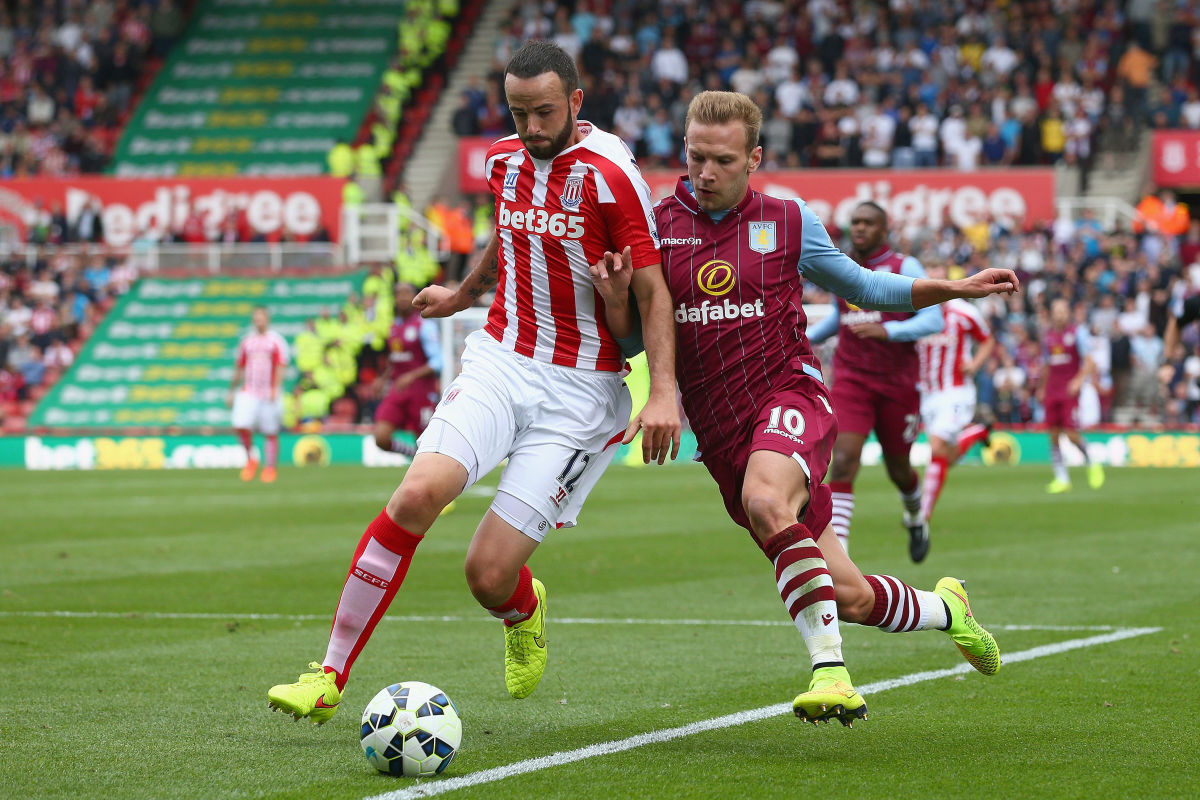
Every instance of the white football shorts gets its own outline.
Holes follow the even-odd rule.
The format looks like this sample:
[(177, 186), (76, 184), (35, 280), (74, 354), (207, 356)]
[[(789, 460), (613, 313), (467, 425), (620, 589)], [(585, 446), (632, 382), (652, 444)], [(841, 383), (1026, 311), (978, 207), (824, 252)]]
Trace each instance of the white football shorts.
[(510, 351), (482, 330), (467, 336), (461, 372), (444, 392), (427, 430), (418, 438), (418, 452), (438, 452), (456, 459), (468, 471), (467, 487), (508, 459), (491, 509), (523, 533), (540, 542), (551, 528), (574, 526), (586, 498), (614, 456), (631, 414), (631, 397), (620, 374), (576, 369), (540, 362)]
[(238, 391), (235, 395), (231, 414), (232, 426), (236, 429), (248, 429), (266, 435), (276, 435), (280, 432), (283, 413), (282, 399), (272, 400), (258, 397), (245, 391)]
[(973, 420), (976, 406), (976, 391), (974, 386), (961, 386), (924, 394), (921, 401), (921, 414), (926, 436), (934, 436), (944, 441), (952, 443), (956, 441), (958, 436)]

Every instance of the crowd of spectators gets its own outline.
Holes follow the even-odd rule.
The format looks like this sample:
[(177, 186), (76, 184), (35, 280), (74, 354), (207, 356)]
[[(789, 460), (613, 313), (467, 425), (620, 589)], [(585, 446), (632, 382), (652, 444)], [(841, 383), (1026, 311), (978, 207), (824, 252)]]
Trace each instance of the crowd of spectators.
[(22, 253), (0, 257), (0, 430), (18, 430), (41, 395), (73, 362), (76, 353), (120, 294), (124, 294), (137, 278), (137, 271), (128, 255), (117, 255), (100, 246), (80, 246), (68, 248), (38, 247), (31, 258)]
[(585, 97), (582, 116), (620, 135), (644, 166), (678, 165), (687, 101), (701, 89), (732, 89), (751, 95), (764, 110), (763, 146), (765, 168), (951, 166), (966, 170), (988, 165), (1089, 164), (1099, 148), (1118, 157), (1135, 149), (1144, 125), (1200, 127), (1200, 93), (1194, 88), (1200, 67), (1200, 12), (1192, 4), (1082, 0), (1008, 2), (973, 0), (858, 3), (830, 0), (761, 0), (743, 3), (726, 0), (577, 0), (516, 5), (497, 42), (495, 67), (486, 80), (473, 80), (461, 96), (452, 126), (458, 135), (504, 136), (512, 130), (503, 97), (502, 66), (517, 46), (529, 38), (552, 39), (577, 58)]
[[(1103, 423), (1166, 425), (1200, 424), (1200, 333), (1195, 326), (1184, 331), (1181, 342), (1172, 353), (1163, 352), (1168, 315), (1178, 309), (1184, 298), (1200, 292), (1200, 220), (1192, 221), (1183, 236), (1160, 229), (1151, 222), (1106, 228), (1087, 210), (1079, 220), (1061, 218), (1052, 225), (1037, 225), (1028, 230), (1007, 229), (993, 219), (962, 230), (950, 227), (896, 240), (895, 246), (929, 264), (945, 264), (953, 279), (993, 266), (1014, 269), (1022, 281), (1023, 291), (1011, 297), (994, 296), (978, 302), (999, 344), (993, 356), (976, 377), (981, 415), (1005, 425), (1036, 424), (1042, 422), (1041, 390), (1044, 334), (1049, 324), (1049, 306), (1054, 298), (1066, 298), (1072, 306), (1074, 323), (1084, 334), (1097, 372), (1081, 391), (1080, 422), (1088, 427)], [(1170, 191), (1163, 191), (1164, 218), (1172, 218), (1176, 203)], [(812, 285), (806, 289), (806, 302), (819, 302), (828, 296)]]
[(186, 26), (186, 16), (176, 0), (59, 0), (6, 0), (0, 4), (0, 178), (102, 172), (119, 133), (132, 108), (140, 82), (149, 77)]

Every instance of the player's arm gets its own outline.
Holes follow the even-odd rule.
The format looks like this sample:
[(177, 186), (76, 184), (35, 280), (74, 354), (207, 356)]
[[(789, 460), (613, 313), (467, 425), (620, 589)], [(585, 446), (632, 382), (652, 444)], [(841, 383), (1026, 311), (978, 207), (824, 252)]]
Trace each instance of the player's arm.
[(1090, 355), (1091, 345), (1091, 339), (1089, 333), (1080, 325), (1075, 331), (1076, 335), (1076, 348), (1081, 361), (1080, 369), (1068, 384), (1068, 393), (1073, 396), (1078, 395), (1083, 383), (1097, 372), (1096, 364)]
[(493, 289), (498, 284), (498, 264), (499, 238), (494, 232), (491, 240), (474, 268), (462, 282), (457, 290), (451, 290), (441, 285), (431, 285), (421, 290), (413, 300), (413, 305), (425, 318), (446, 317), (472, 306), (479, 298)]
[(1164, 334), (1164, 340), (1163, 357), (1165, 362), (1170, 359), (1179, 342), (1183, 328), (1192, 322), (1200, 319), (1200, 295), (1195, 295), (1184, 301), (1182, 310), (1180, 314), (1169, 313), (1167, 324)]
[(645, 464), (655, 459), (660, 464), (664, 463), (669, 453), (672, 460), (677, 457), (680, 445), (681, 423), (676, 398), (675, 365), (675, 326), (669, 289), (662, 272), (661, 263), (633, 270), (631, 285), (641, 316), (642, 335), (645, 346), (651, 381), (649, 398), (646, 404), (630, 423), (623, 442), (630, 443), (640, 430), (643, 434), (642, 441), (643, 457)]
[(840, 323), (840, 311), (838, 303), (835, 301), (831, 303), (832, 312), (819, 322), (809, 327), (806, 333), (809, 342), (813, 344), (819, 344), (827, 340), (836, 334)]
[(237, 388), (242, 381), (244, 374), (245, 355), (239, 343), (235, 360), (235, 369), (227, 391), (227, 405), (232, 407), (234, 398)]
[(440, 332), (438, 323), (432, 320), (423, 320), (419, 330), (419, 340), (426, 359), (426, 364), (404, 373), (398, 376), (393, 383), (394, 388), (398, 391), (407, 387), (417, 380), (431, 376), (436, 377), (440, 375), (443, 363), (443, 358), (440, 343)]
[(630, 290), (631, 271), (631, 248), (626, 247), (619, 261), (614, 258), (614, 254), (608, 252), (595, 264), (589, 265), (589, 271), (593, 284), (604, 302), (606, 324), (626, 357), (631, 358), (643, 352), (645, 348), (642, 333), (642, 322), (636, 299)]
[[(923, 307), (912, 317), (902, 320), (894, 320), (882, 323), (869, 323), (852, 327), (853, 331), (860, 336), (888, 341), (903, 342), (912, 342), (924, 337), (940, 333), (945, 327), (943, 311), (939, 305)], [(910, 256), (904, 259), (901, 268), (901, 275), (913, 278), (914, 281), (925, 278), (925, 271), (918, 260)]]
[(972, 357), (964, 367), (964, 371), (969, 375), (976, 375), (992, 355), (995, 349), (996, 343), (996, 339), (989, 335), (976, 349)]

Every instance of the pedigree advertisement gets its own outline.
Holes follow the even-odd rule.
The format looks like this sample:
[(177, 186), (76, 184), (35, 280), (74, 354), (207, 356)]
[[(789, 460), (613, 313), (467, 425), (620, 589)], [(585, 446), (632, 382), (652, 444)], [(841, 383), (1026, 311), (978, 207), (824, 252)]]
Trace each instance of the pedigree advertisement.
[(245, 223), (254, 233), (269, 236), (286, 232), (307, 238), (324, 226), (332, 241), (339, 241), (343, 179), (324, 177), (288, 178), (239, 178), (153, 179), (82, 177), (77, 178), (11, 180), (0, 183), (0, 221), (16, 227), (23, 240), (28, 226), (42, 210), (52, 212), (60, 203), (69, 221), (74, 221), (82, 209), (95, 200), (100, 204), (105, 243), (114, 247), (127, 247), (144, 229), (153, 228), (161, 232), (182, 229), (186, 220), (196, 212), (211, 235), (231, 213), (244, 214)]

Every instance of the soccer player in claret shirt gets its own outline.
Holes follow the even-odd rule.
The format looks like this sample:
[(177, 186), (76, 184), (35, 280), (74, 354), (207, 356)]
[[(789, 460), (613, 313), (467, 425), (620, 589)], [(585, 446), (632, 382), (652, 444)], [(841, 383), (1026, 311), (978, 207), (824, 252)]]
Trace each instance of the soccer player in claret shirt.
[(262, 483), (275, 482), (278, 453), (278, 440), (282, 419), (282, 383), (289, 358), (286, 340), (277, 332), (269, 329), (270, 318), (266, 307), (258, 306), (252, 312), (253, 331), (244, 336), (237, 345), (234, 372), (230, 385), (227, 402), (231, 409), (231, 422), (246, 452), (247, 462), (240, 475), (242, 481), (252, 481), (260, 465), (253, 453), (253, 433), (258, 432), (264, 436)]
[[(843, 657), (838, 618), (898, 632), (935, 628), (947, 631), (969, 662), (986, 675), (1001, 667), (995, 640), (972, 618), (965, 591), (955, 578), (942, 578), (934, 592), (919, 591), (888, 575), (863, 576), (832, 533), (830, 488), (823, 483), (838, 425), (822, 382), (820, 365), (808, 344), (802, 298), (804, 277), (862, 306), (907, 311), (957, 297), (975, 297), (1017, 289), (1017, 277), (1008, 270), (987, 270), (962, 281), (937, 281), (863, 270), (834, 246), (820, 221), (803, 201), (778, 199), (749, 189), (749, 176), (760, 164), (761, 111), (746, 95), (730, 92), (702, 92), (691, 101), (685, 121), (685, 150), (688, 170), (673, 194), (654, 207), (664, 267), (675, 309), (678, 355), (676, 369), (684, 407), (697, 439), (699, 457), (716, 481), (731, 519), (748, 530), (773, 565), (780, 597), (809, 649), (813, 672), (809, 688), (793, 700), (796, 716), (814, 722), (836, 718), (846, 724), (866, 715), (866, 702), (853, 688)], [(624, 255), (608, 253), (591, 267), (592, 279), (605, 302), (610, 328), (622, 337), (635, 328), (628, 290), (629, 270)]]
[[(923, 560), (929, 551), (929, 526), (921, 515), (922, 485), (909, 457), (920, 424), (919, 363), (915, 342), (921, 337), (941, 332), (944, 323), (940, 306), (927, 306), (918, 312), (863, 309), (838, 296), (831, 315), (808, 330), (809, 340), (816, 345), (836, 333), (838, 341), (833, 361), (832, 403), (839, 425), (830, 474), (834, 530), (847, 550), (854, 505), (853, 484), (859, 470), (862, 446), (873, 429), (880, 444), (888, 476), (900, 492), (903, 508), (902, 524), (908, 530), (910, 556), (915, 563)], [(852, 211), (850, 230), (853, 257), (863, 271), (896, 274), (916, 279), (926, 276), (917, 259), (894, 252), (888, 244), (888, 220), (886, 212), (874, 202), (862, 202)]]
[[(921, 408), (922, 421), (931, 447), (931, 461), (925, 472), (921, 514), (922, 519), (929, 520), (945, 482), (949, 468), (978, 442), (987, 442), (989, 427), (973, 422), (977, 399), (974, 376), (991, 355), (996, 343), (983, 316), (970, 302), (954, 298), (943, 305), (944, 327), (942, 332), (919, 340)], [(933, 279), (946, 278), (945, 265), (935, 264), (928, 267), (927, 276)]]
[(418, 290), (411, 284), (399, 283), (393, 290), (396, 315), (387, 338), (387, 369), (381, 379), (386, 386), (386, 393), (375, 413), (373, 431), (376, 444), (380, 449), (412, 456), (417, 452), (415, 446), (394, 436), (399, 429), (417, 435), (425, 430), (438, 402), (442, 356), (438, 323), (422, 318), (413, 303)]
[[(577, 118), (582, 100), (574, 58), (552, 43), (532, 40), (515, 52), (505, 69), (505, 95), (518, 133), (490, 146), (484, 168), (496, 205), (496, 231), (479, 264), (456, 290), (434, 285), (421, 291), (413, 302), (425, 317), (445, 317), (464, 309), (485, 293), (496, 289), (486, 327), (468, 335), (460, 374), (447, 389), (418, 445), (417, 454), (385, 509), (368, 526), (359, 543), (336, 610), (326, 655), (295, 683), (273, 687), (267, 694), (272, 707), (322, 723), (336, 712), (350, 668), (401, 585), (419, 543), (447, 504), (507, 458), (495, 499), (473, 536), (466, 558), (466, 580), (476, 600), (505, 625), (505, 684), (512, 697), (525, 698), (535, 689), (546, 667), (546, 589), (525, 564), (547, 533), (574, 524), (583, 502), (622, 442), (641, 432), (644, 458), (661, 461), (678, 453), (680, 422), (673, 375), (674, 339), (669, 292), (662, 274), (649, 190), (621, 139)], [(631, 285), (645, 316), (642, 328), (651, 375), (650, 399), (631, 422), (630, 395), (620, 376), (625, 360), (589, 278), (588, 266), (618, 246), (628, 248), (635, 269)]]
[(1051, 495), (1071, 490), (1071, 482), (1060, 447), (1061, 435), (1065, 435), (1083, 454), (1089, 486), (1094, 489), (1101, 489), (1105, 478), (1102, 465), (1089, 457), (1086, 444), (1078, 430), (1077, 417), (1077, 402), (1082, 383), (1095, 372), (1095, 366), (1088, 354), (1090, 340), (1085, 327), (1070, 324), (1070, 307), (1066, 299), (1058, 298), (1052, 302), (1050, 312), (1050, 325), (1042, 336), (1043, 366), (1037, 395), (1044, 408), (1044, 421), (1049, 436), (1054, 477), (1046, 489)]

